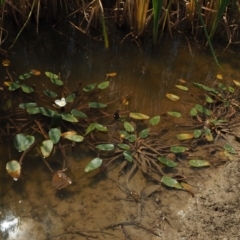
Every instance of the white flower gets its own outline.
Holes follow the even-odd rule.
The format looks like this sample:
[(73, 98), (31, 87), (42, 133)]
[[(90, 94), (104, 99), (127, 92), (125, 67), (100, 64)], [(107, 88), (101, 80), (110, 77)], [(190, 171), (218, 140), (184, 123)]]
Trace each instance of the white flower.
[(56, 101), (55, 99), (55, 104), (60, 107), (64, 107), (66, 105), (66, 101), (65, 98), (60, 99), (62, 100), (57, 99)]

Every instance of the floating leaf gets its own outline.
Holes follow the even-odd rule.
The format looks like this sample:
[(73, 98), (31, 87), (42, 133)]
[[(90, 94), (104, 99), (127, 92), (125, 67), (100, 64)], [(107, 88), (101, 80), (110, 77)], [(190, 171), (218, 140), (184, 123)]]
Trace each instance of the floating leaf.
[(105, 81), (103, 82), (99, 84), (98, 83), (98, 88), (102, 90), (107, 88), (109, 85), (109, 81)]
[(150, 130), (151, 129), (145, 129), (143, 130), (139, 133), (139, 137), (142, 138), (147, 138), (149, 134)]
[(19, 108), (24, 109), (35, 107), (38, 105), (35, 103), (21, 103), (20, 105), (19, 103)]
[(229, 86), (228, 89), (229, 92), (234, 93), (235, 91), (235, 89), (233, 87)]
[(137, 138), (138, 137), (134, 134), (130, 134), (128, 138), (126, 139), (130, 142), (135, 142)]
[(96, 123), (95, 126), (95, 128), (99, 131), (103, 132), (107, 132), (108, 131), (107, 127), (104, 126), (100, 124)]
[(132, 124), (126, 121), (124, 123), (124, 127), (127, 132), (134, 132), (134, 127), (131, 125)]
[(115, 72), (111, 73), (107, 73), (106, 76), (109, 77), (114, 77), (118, 74)]
[(194, 135), (191, 133), (185, 133), (181, 134), (178, 134), (177, 137), (179, 140), (186, 140), (194, 138)]
[(120, 131), (120, 136), (122, 139), (126, 139), (130, 138), (130, 134), (127, 132), (123, 130)]
[(180, 99), (179, 98), (178, 96), (173, 94), (167, 93), (166, 96), (168, 98), (172, 100), (172, 101), (176, 101)]
[(52, 98), (56, 98), (57, 97), (57, 93), (53, 92), (49, 90), (45, 90), (43, 91), (45, 95)]
[(229, 152), (225, 150), (226, 151), (221, 152), (221, 156), (223, 154), (229, 159), (227, 160), (233, 161), (234, 159), (233, 155), (229, 153)]
[(223, 78), (222, 74), (217, 74), (216, 77), (217, 79), (222, 80)]
[(117, 144), (118, 147), (124, 150), (129, 150), (130, 148), (130, 146), (129, 145), (120, 143), (121, 144)]
[(184, 91), (188, 91), (188, 88), (185, 86), (180, 85), (176, 85), (174, 86)]
[(202, 135), (202, 131), (199, 129), (195, 129), (193, 135), (194, 133), (194, 138), (198, 138)]
[(54, 144), (58, 143), (60, 139), (61, 135), (61, 131), (57, 128), (51, 128), (49, 131), (49, 136), (53, 143)]
[(10, 66), (10, 61), (8, 59), (4, 59), (2, 62), (2, 64), (5, 68), (6, 67)]
[(195, 107), (196, 108), (198, 112), (205, 114), (208, 116), (211, 116), (212, 112), (208, 109), (203, 107), (202, 105), (198, 104), (196, 104)]
[(89, 107), (94, 108), (104, 108), (108, 105), (107, 104), (96, 102), (91, 102), (87, 105), (89, 105)]
[(169, 187), (175, 188), (178, 189), (182, 189), (182, 187), (178, 181), (172, 178), (167, 176), (163, 176), (161, 180), (162, 183)]
[(44, 158), (45, 156), (45, 158), (50, 156), (51, 153), (53, 148), (53, 144), (52, 140), (47, 140), (43, 141), (41, 146), (40, 147), (41, 152), (43, 156)]
[(228, 152), (232, 154), (237, 154), (236, 150), (230, 145), (229, 144), (225, 144), (224, 147), (224, 149)]
[(75, 117), (85, 118), (88, 116), (86, 114), (81, 111), (80, 111), (76, 109), (72, 109), (71, 112), (71, 114)]
[(173, 116), (179, 118), (182, 116), (181, 113), (177, 112), (168, 112), (170, 111), (166, 112), (169, 114), (167, 115)]
[(42, 73), (38, 70), (32, 69), (30, 70), (30, 74), (31, 74), (35, 76), (40, 76), (41, 74)]
[[(53, 117), (56, 113), (56, 112), (50, 109), (43, 107), (39, 107), (40, 113), (45, 116), (49, 117)], [(33, 108), (28, 108), (27, 111), (32, 110), (30, 109), (35, 109)]]
[(177, 165), (177, 163), (170, 160), (166, 158), (162, 157), (158, 157), (158, 160), (162, 163), (169, 167), (176, 167)]
[(78, 119), (76, 118), (72, 115), (68, 113), (62, 113), (61, 115), (63, 120), (70, 122), (78, 122)]
[(79, 135), (75, 134), (77, 135), (69, 135), (71, 134), (67, 135), (63, 138), (65, 138), (74, 142), (82, 142), (84, 138), (83, 136)]
[(21, 80), (24, 80), (30, 78), (31, 76), (31, 74), (30, 73), (26, 73), (19, 76), (20, 81)]
[(34, 142), (35, 141), (35, 137), (33, 136), (22, 134), (17, 134), (14, 138), (14, 145), (16, 149), (20, 152), (27, 150)]
[(30, 93), (34, 91), (35, 90), (31, 87), (24, 84), (22, 84), (21, 87), (22, 91), (26, 93)]
[(98, 158), (95, 158), (91, 161), (89, 162), (85, 168), (85, 172), (89, 172), (98, 168), (102, 165), (102, 159), (101, 159), (97, 157)]
[(178, 154), (176, 153), (182, 153), (189, 150), (189, 148), (180, 146), (171, 146), (170, 148), (171, 152)]
[(189, 163), (192, 167), (203, 167), (208, 166), (211, 164), (207, 161), (203, 160), (190, 160)]
[(205, 85), (194, 82), (193, 81), (193, 85), (196, 87), (209, 92), (214, 92), (212, 93), (218, 94), (218, 91), (216, 89), (209, 87)]
[(63, 82), (61, 80), (53, 78), (50, 79), (52, 83), (56, 85), (61, 86), (63, 85)]
[(131, 152), (129, 150), (125, 150), (123, 153), (124, 156), (127, 161), (132, 162), (133, 160), (133, 158)]
[(88, 92), (93, 90), (96, 86), (96, 84), (90, 84), (88, 85), (83, 88), (83, 91)]
[(19, 178), (21, 173), (21, 166), (18, 161), (14, 160), (7, 162), (6, 167), (7, 172), (16, 182)]
[(196, 108), (192, 108), (190, 111), (190, 116), (194, 116), (192, 117), (197, 116), (197, 109)]
[(129, 117), (137, 120), (145, 120), (149, 119), (149, 116), (145, 115), (146, 114), (132, 112), (129, 114)]
[(9, 91), (14, 91), (20, 88), (21, 86), (21, 84), (17, 82), (4, 82), (4, 84), (8, 86)]
[(204, 133), (206, 140), (210, 142), (214, 140), (213, 136), (212, 135), (211, 130), (207, 128), (205, 128), (204, 131)]
[(58, 75), (50, 72), (45, 72), (45, 74), (48, 78), (53, 79), (58, 79), (59, 78)]
[(78, 133), (75, 131), (66, 131), (68, 132), (61, 133), (61, 136), (65, 138), (67, 135), (75, 135)]
[(66, 102), (73, 102), (73, 101), (75, 98), (75, 93), (73, 93), (69, 94), (66, 98)]
[(97, 148), (100, 150), (106, 151), (110, 151), (114, 150), (114, 144), (98, 144), (100, 145), (96, 145), (96, 149)]
[(91, 123), (86, 130), (85, 136), (86, 135), (94, 130), (95, 130), (96, 126), (96, 123)]
[(152, 117), (149, 121), (150, 124), (153, 125), (157, 125), (160, 121), (160, 116), (154, 116), (156, 117)]
[(239, 87), (240, 86), (240, 82), (236, 80), (233, 80), (234, 84)]
[(205, 102), (212, 103), (213, 103), (213, 99), (211, 97), (207, 96), (206, 96), (205, 100), (207, 101)]

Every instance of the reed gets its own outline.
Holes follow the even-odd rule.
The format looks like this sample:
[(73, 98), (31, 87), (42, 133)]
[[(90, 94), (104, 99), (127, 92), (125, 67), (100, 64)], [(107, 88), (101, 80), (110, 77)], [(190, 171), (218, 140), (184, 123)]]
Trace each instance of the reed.
[(157, 44), (158, 35), (159, 27), (159, 21), (161, 16), (162, 8), (164, 1), (165, 0), (152, 0), (153, 10), (153, 20), (154, 18), (153, 25), (153, 44)]

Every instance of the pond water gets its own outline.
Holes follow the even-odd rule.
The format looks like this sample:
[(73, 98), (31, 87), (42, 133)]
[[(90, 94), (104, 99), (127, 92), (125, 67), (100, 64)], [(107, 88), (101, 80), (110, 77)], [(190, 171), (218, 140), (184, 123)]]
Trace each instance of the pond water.
[[(38, 240), (53, 239), (171, 239), (171, 227), (178, 228), (180, 223), (174, 218), (174, 213), (180, 210), (190, 195), (186, 192), (167, 189), (159, 186), (159, 190), (149, 197), (136, 201), (131, 193), (126, 191), (121, 187), (124, 182), (124, 176), (118, 179), (118, 172), (119, 164), (112, 166), (106, 173), (84, 174), (84, 169), (87, 164), (95, 155), (78, 145), (74, 153), (66, 152), (69, 163), (67, 174), (73, 179), (73, 184), (64, 189), (57, 191), (52, 187), (52, 174), (37, 153), (28, 153), (23, 162), (23, 167), (21, 178), (14, 182), (6, 172), (5, 166), (9, 160), (6, 153), (7, 144), (2, 141), (0, 156), (0, 233), (1, 239), (11, 240), (16, 239), (34, 239)], [(135, 42), (128, 39), (121, 44), (117, 41), (125, 36), (117, 36), (115, 41), (111, 42), (109, 50), (104, 49), (102, 43), (80, 35), (74, 31), (61, 33), (51, 30), (45, 30), (37, 38), (30, 35), (24, 35), (13, 49), (13, 54), (7, 56), (12, 65), (7, 69), (13, 78), (32, 69), (36, 69), (42, 72), (48, 71), (61, 74), (61, 78), (68, 81), (68, 87), (73, 90), (80, 80), (83, 85), (103, 82), (107, 73), (116, 72), (117, 76), (111, 79), (110, 88), (120, 98), (132, 91), (128, 106), (117, 106), (132, 111), (139, 112), (152, 116), (162, 114), (168, 111), (179, 111), (189, 102), (189, 95), (174, 86), (180, 84), (179, 79), (184, 79), (188, 87), (193, 82), (211, 83), (219, 72), (227, 80), (240, 79), (240, 72), (238, 67), (240, 62), (236, 52), (219, 52), (219, 60), (221, 64), (221, 68), (215, 64), (210, 53), (194, 43), (190, 43), (191, 47), (184, 37), (163, 38), (158, 47), (151, 47), (150, 40), (144, 43), (141, 50)], [(184, 163), (177, 173), (186, 174), (193, 177), (192, 183), (199, 191), (206, 175), (212, 170), (204, 169), (197, 171), (190, 170)], [(137, 172), (129, 183), (132, 189), (140, 195), (145, 188), (151, 184), (143, 175)], [(180, 96), (181, 106), (165, 97), (168, 92)], [(0, 66), (1, 85), (7, 75), (5, 67)], [(35, 86), (41, 88), (50, 84), (36, 78)], [(10, 154), (19, 159), (20, 155), (13, 147)], [(56, 154), (50, 158), (62, 158), (60, 154)], [(181, 120), (171, 120), (174, 126)], [(172, 136), (177, 135), (173, 130)]]

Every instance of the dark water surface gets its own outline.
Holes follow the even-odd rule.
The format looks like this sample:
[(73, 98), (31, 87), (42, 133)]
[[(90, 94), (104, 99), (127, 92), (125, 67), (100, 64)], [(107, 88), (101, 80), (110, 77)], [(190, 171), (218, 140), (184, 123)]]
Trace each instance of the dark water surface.
[[(87, 37), (82, 38), (74, 31), (61, 33), (47, 30), (35, 38), (24, 35), (13, 49), (13, 54), (8, 57), (11, 62), (9, 71), (14, 78), (32, 69), (36, 69), (42, 72), (47, 71), (61, 74), (62, 80), (67, 80), (70, 89), (74, 89), (80, 80), (85, 85), (92, 83), (101, 83), (106, 77), (106, 73), (116, 72), (117, 76), (111, 80), (110, 89), (116, 92), (119, 97), (133, 91), (130, 103), (126, 108), (133, 111), (140, 112), (153, 116), (169, 111), (178, 110), (176, 103), (166, 98), (166, 93), (172, 93), (178, 95), (183, 101), (188, 101), (186, 93), (178, 89), (174, 85), (179, 84), (179, 79), (184, 79), (190, 87), (192, 81), (210, 83), (218, 73), (222, 74), (227, 81), (240, 80), (240, 60), (237, 52), (219, 52), (220, 69), (214, 62), (209, 52), (191, 42), (191, 51), (185, 38), (176, 37), (172, 39), (165, 37), (157, 47), (151, 47), (150, 41), (145, 41), (141, 51), (135, 42), (127, 40), (121, 44), (112, 41), (109, 50), (104, 49), (102, 42), (95, 41)], [(167, 204), (170, 195), (175, 209), (179, 199), (186, 197), (186, 193), (179, 192), (179, 194), (166, 192), (155, 196), (154, 202), (146, 203), (147, 208), (128, 199), (114, 181), (117, 172), (115, 168), (106, 176), (99, 176), (88, 181), (80, 181), (89, 176), (84, 173), (84, 168), (91, 159), (89, 154), (80, 149), (72, 155), (68, 155), (71, 167), (69, 171), (74, 183), (67, 188), (57, 192), (51, 186), (52, 175), (41, 160), (34, 153), (25, 158), (23, 165), (22, 176), (18, 181), (13, 181), (6, 173), (5, 166), (7, 162), (6, 144), (2, 143), (0, 155), (0, 233), (1, 239), (11, 240), (16, 239), (34, 239), (38, 240), (51, 239), (138, 239), (140, 233), (144, 239), (161, 239), (163, 232), (162, 226), (156, 219), (163, 218), (169, 211), (173, 211), (174, 207), (169, 206), (164, 210), (164, 203)], [(108, 227), (113, 224), (130, 222), (134, 223), (136, 219), (149, 229), (152, 227), (159, 237), (153, 234), (138, 228), (124, 230), (133, 238), (127, 238), (120, 226), (114, 231)], [(132, 187), (139, 191), (148, 184), (142, 176), (136, 176), (132, 182)], [(0, 70), (1, 84), (7, 75), (5, 68), (1, 66)], [(49, 82), (39, 82), (37, 77), (34, 85), (47, 86)], [(16, 150), (12, 149), (12, 155), (18, 157)], [(161, 199), (162, 203), (160, 208), (157, 199)], [(120, 39), (124, 36), (116, 36)], [(69, 39), (65, 36), (69, 34)]]

